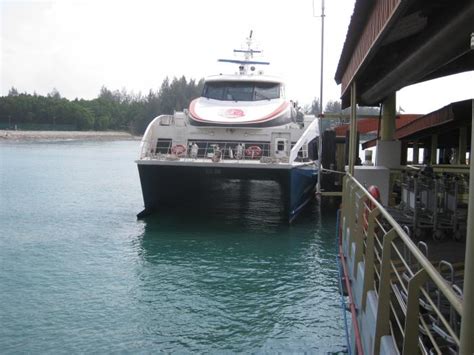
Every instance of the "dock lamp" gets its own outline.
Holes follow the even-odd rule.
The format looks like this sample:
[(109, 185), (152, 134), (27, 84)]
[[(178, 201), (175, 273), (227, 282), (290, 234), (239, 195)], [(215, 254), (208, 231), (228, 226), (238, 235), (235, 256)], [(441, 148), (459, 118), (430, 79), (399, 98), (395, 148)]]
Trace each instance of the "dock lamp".
[(470, 47), (472, 51), (473, 49), (474, 51), (474, 33), (471, 33)]

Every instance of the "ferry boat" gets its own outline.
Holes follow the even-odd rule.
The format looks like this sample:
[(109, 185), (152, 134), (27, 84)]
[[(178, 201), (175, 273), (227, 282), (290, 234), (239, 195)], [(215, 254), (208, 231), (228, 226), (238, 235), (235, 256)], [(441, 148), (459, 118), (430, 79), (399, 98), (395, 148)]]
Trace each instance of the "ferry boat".
[(218, 61), (238, 65), (236, 73), (210, 76), (205, 79), (202, 95), (190, 103), (189, 109), (169, 115), (158, 116), (149, 124), (142, 139), (139, 158), (137, 162), (145, 208), (137, 217), (143, 217), (161, 208), (183, 207), (187, 202), (197, 209), (208, 201), (214, 187), (227, 181), (260, 180), (276, 181), (281, 193), (284, 212), (290, 223), (314, 195), (318, 169), (317, 153), (318, 119), (313, 116), (305, 116), (298, 109), (296, 104), (285, 97), (285, 82), (277, 76), (266, 75), (259, 67), (270, 63), (255, 60), (254, 55), (262, 52), (253, 48), (252, 31), (246, 41), (246, 48), (233, 51), (239, 55), (243, 55), (243, 59), (222, 59)]

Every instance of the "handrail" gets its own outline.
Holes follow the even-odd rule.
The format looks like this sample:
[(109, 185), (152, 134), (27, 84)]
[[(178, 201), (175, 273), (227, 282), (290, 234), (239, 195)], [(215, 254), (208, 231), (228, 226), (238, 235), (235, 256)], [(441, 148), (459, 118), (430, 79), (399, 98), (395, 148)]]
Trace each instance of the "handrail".
[[(410, 232), (403, 229), (383, 206), (371, 196), (364, 186), (349, 173), (344, 180), (340, 237), (342, 241), (342, 255), (350, 270), (345, 276), (355, 283), (349, 286), (359, 294), (357, 309), (359, 326), (368, 322), (375, 322), (375, 328), (360, 327), (365, 350), (377, 353), (383, 351), (383, 336), (391, 337), (394, 345), (401, 353), (408, 354), (419, 352), (424, 353), (438, 350), (456, 352), (463, 347), (458, 324), (464, 320), (463, 314), (466, 310), (466, 305), (463, 301), (463, 293), (460, 282), (452, 278), (445, 279), (444, 273), (438, 271), (438, 264), (428, 258), (427, 248), (424, 254), (409, 236)], [(375, 312), (367, 312), (368, 305), (375, 308)], [(413, 220), (410, 225), (418, 226)]]
[(152, 138), (151, 136), (153, 132), (153, 128), (152, 127), (165, 115), (161, 115), (156, 117), (152, 120), (152, 121), (147, 127), (141, 141), (140, 148), (140, 152), (139, 159), (141, 159), (145, 157), (147, 152), (149, 151), (149, 145), (151, 140), (152, 142)]
[[(289, 158), (290, 163), (294, 161), (303, 145), (309, 142), (313, 139), (317, 137), (319, 134), (319, 130), (318, 126), (319, 118), (315, 118), (306, 129), (305, 131), (298, 140), (294, 146), (291, 150)], [(318, 153), (321, 154), (321, 152)]]
[[(139, 159), (156, 160), (168, 160), (193, 161), (197, 159), (202, 160), (211, 160), (216, 163), (225, 160), (225, 161), (240, 162), (258, 161), (263, 164), (292, 164), (289, 159), (287, 154), (277, 155), (272, 154), (271, 146), (270, 142), (264, 141), (235, 141), (213, 140), (190, 140), (185, 143), (187, 147), (186, 151), (178, 156), (172, 152), (172, 141), (169, 139), (169, 146), (156, 146), (156, 140), (151, 137), (151, 133), (143, 137), (141, 144), (141, 151)], [(314, 165), (317, 163), (308, 157), (301, 157), (297, 157), (296, 162), (299, 167)], [(240, 156), (237, 156), (237, 146), (241, 145), (241, 151)], [(220, 151), (218, 160), (213, 160), (214, 155)], [(194, 154), (192, 150), (195, 143), (197, 147)], [(255, 154), (252, 153), (252, 147)]]
[(386, 219), (415, 258), (420, 265), (426, 272), (430, 278), (451, 304), (458, 314), (461, 315), (463, 310), (463, 306), (462, 302), (453, 290), (451, 286), (447, 284), (436, 269), (417, 247), (403, 229), (378, 201), (366, 190), (364, 186), (348, 173), (347, 178), (361, 190), (365, 192), (366, 198), (370, 199), (372, 205), (379, 209), (381, 214)]
[[(430, 166), (435, 173), (460, 173), (470, 175), (470, 165), (466, 164), (435, 164)], [(405, 171), (403, 170), (414, 172), (420, 172), (425, 165), (421, 164), (408, 164), (405, 169), (397, 169), (395, 170), (401, 171)]]

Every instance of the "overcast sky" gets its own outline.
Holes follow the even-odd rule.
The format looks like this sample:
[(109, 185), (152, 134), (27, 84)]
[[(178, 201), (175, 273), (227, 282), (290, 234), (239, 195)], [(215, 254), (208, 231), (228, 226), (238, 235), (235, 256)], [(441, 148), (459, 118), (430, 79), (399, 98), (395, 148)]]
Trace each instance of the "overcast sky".
[[(267, 72), (281, 75), (286, 78), (288, 95), (302, 104), (309, 104), (314, 97), (319, 97), (321, 19), (315, 16), (320, 14), (320, 0), (314, 0), (317, 13), (313, 13), (313, 0), (232, 0), (112, 1), (70, 1), (16, 1), (0, 0), (0, 95), (6, 95), (12, 86), (22, 92), (46, 94), (56, 88), (62, 96), (72, 99), (77, 97), (89, 99), (97, 96), (102, 85), (112, 90), (125, 88), (129, 91), (147, 93), (149, 89), (157, 90), (164, 78), (184, 75), (188, 78), (199, 78), (222, 72), (234, 72), (234, 67), (216, 62), (218, 58), (233, 58), (232, 49), (241, 47), (250, 30), (254, 29), (254, 38), (271, 64)], [(474, 97), (474, 73), (471, 72), (406, 88), (397, 94), (397, 104), (407, 113), (427, 113), (453, 101)], [(324, 79), (324, 102), (339, 99), (340, 91), (334, 80), (334, 76), (354, 5), (354, 0), (326, 0)]]

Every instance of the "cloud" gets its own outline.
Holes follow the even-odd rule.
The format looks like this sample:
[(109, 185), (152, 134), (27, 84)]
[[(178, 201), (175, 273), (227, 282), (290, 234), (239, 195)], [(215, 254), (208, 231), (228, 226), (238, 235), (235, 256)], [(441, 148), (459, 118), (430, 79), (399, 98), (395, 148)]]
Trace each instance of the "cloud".
[[(0, 70), (1, 94), (5, 95), (12, 86), (22, 91), (46, 94), (56, 87), (64, 97), (94, 98), (103, 84), (111, 89), (125, 88), (130, 91), (147, 93), (149, 89), (157, 89), (165, 77), (182, 76), (199, 78), (224, 71), (233, 72), (235, 68), (216, 64), (218, 58), (232, 57), (232, 48), (239, 48), (252, 28), (256, 40), (264, 50), (265, 56), (272, 64), (266, 72), (278, 74), (286, 78), (288, 95), (303, 104), (311, 102), (314, 97), (319, 97), (321, 19), (313, 16), (313, 4), (311, 0), (293, 1), (247, 0), (233, 1), (193, 0), (155, 1), (8, 1), (0, 2), (1, 30), (0, 34), (1, 66)], [(340, 89), (333, 80), (355, 0), (338, 0), (326, 3), (324, 71), (324, 101), (337, 100), (340, 95)], [(408, 111), (423, 106), (411, 105), (418, 92), (406, 95), (402, 92), (398, 103)]]

